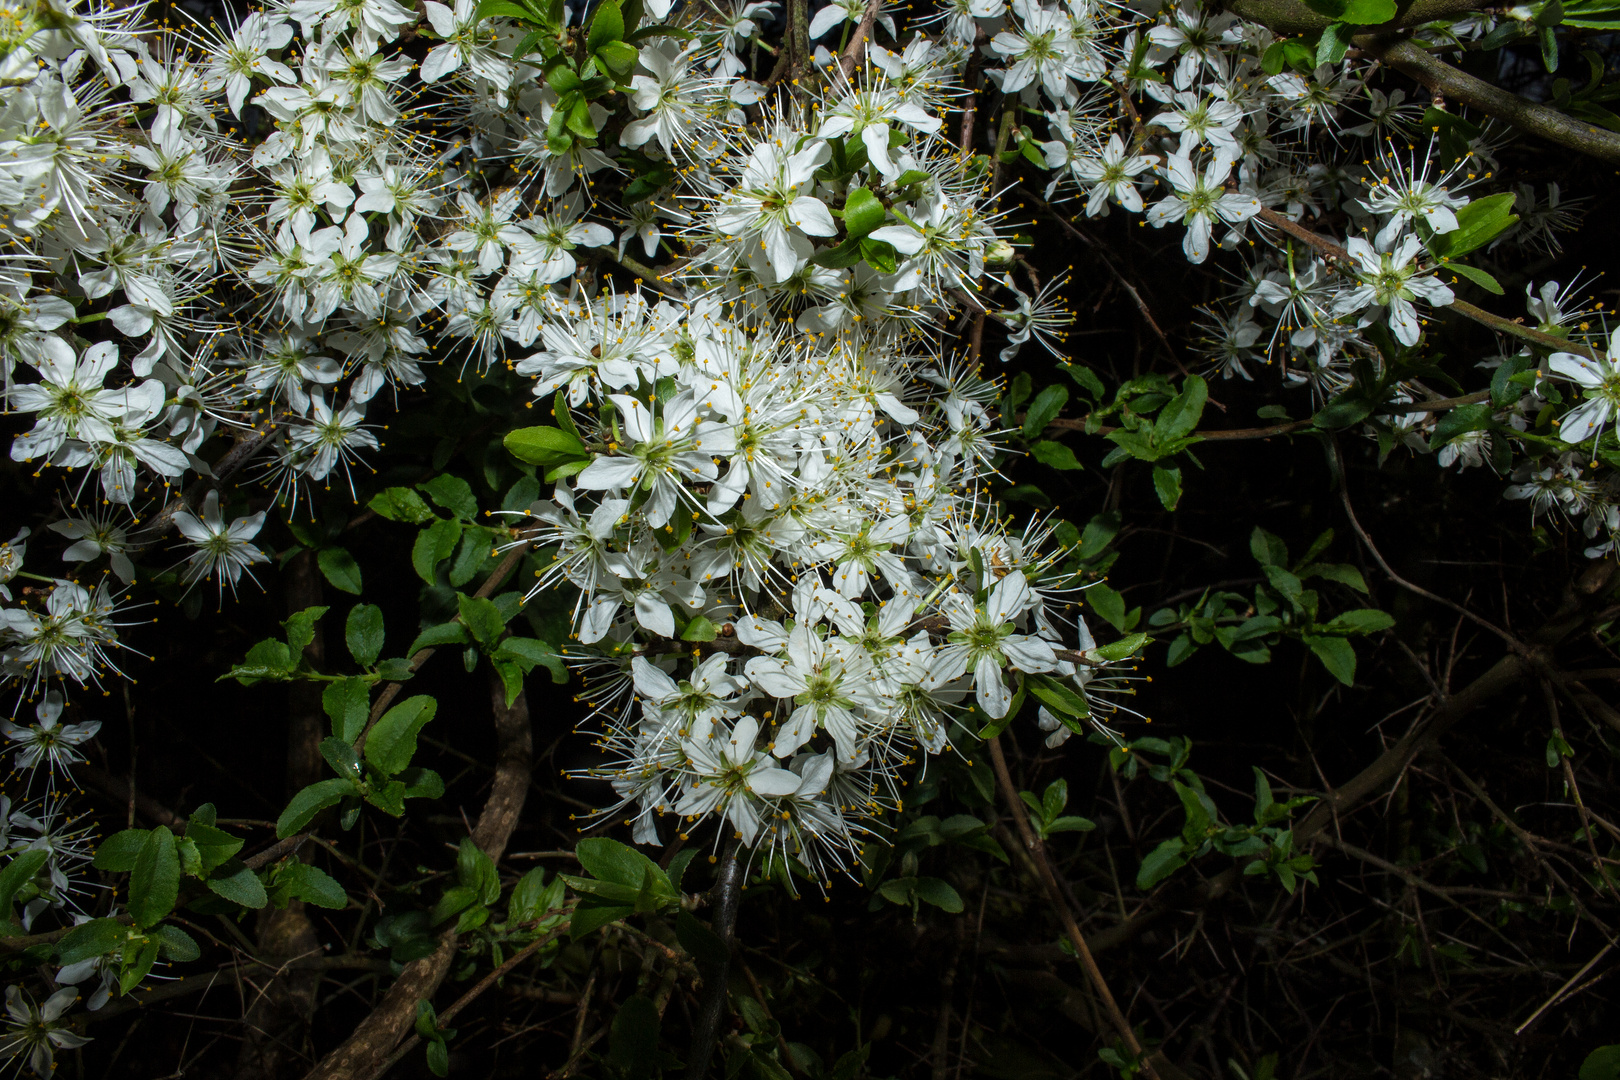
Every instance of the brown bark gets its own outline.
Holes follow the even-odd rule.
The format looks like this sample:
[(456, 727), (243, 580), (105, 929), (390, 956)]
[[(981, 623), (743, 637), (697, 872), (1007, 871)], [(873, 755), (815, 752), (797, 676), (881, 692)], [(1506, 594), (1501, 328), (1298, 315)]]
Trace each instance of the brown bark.
[[(449, 971), (458, 947), (454, 928), (444, 930), (434, 954), (408, 965), (383, 999), (345, 1042), (325, 1056), (306, 1076), (304, 1080), (370, 1080), (380, 1074), (398, 1043), (410, 1032), (415, 1020), (416, 1001), (431, 998)], [(472, 834), (475, 843), (493, 860), (499, 860), (514, 830), (525, 801), (531, 774), (532, 740), (526, 697), (521, 693), (508, 709), (502, 683), (491, 673), (492, 708), (498, 745), (494, 783)]]
[[(242, 1024), (245, 1036), (238, 1055), (236, 1075), (240, 1080), (272, 1080), (292, 1068), (296, 1058), (307, 1053), (308, 1023), (314, 1011), (321, 972), (291, 967), (293, 961), (320, 952), (321, 942), (301, 900), (293, 900), (283, 909), (265, 909), (259, 913), (256, 934), (257, 958), (271, 973), (243, 980), (246, 1009)], [(288, 687), (288, 728), (285, 789), (288, 797), (322, 777), (322, 762), (318, 748), (322, 737), (323, 719), (319, 683), (295, 682)], [(287, 615), (321, 604), (322, 586), (314, 552), (305, 549), (289, 560), (284, 578)], [(324, 662), (324, 634), (318, 621), (303, 657), (318, 671)]]

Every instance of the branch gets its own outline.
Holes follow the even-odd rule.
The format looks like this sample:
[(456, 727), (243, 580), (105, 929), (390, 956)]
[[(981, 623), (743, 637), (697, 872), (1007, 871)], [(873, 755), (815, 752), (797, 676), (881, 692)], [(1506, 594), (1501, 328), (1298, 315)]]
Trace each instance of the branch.
[(744, 873), (738, 854), (739, 846), (734, 837), (727, 840), (719, 873), (712, 892), (714, 907), (713, 930), (727, 948), (727, 960), (712, 964), (700, 962), (703, 994), (694, 1026), (685, 1080), (705, 1080), (726, 1007), (729, 955), (735, 949), (734, 934)]
[(1039, 872), (1040, 878), (1050, 906), (1057, 913), (1090, 981), (1101, 999), (1115, 1028), (1149, 1080), (1159, 1080), (1159, 1068), (1146, 1055), (1131, 1026), (1119, 1007), (1104, 978), (1065, 898), (1044, 851), (1044, 845), (1033, 831), (1009, 772), (998, 736), (993, 736), (986, 742), (999, 789), (1013, 817), (1021, 838)]
[[(1279, 33), (1292, 34), (1321, 31), (1334, 20), (1291, 0), (1232, 0), (1226, 6), (1228, 10), (1247, 20), (1259, 23)], [(1487, 5), (1481, 0), (1417, 0), (1404, 6), (1395, 19), (1381, 27), (1393, 29), (1409, 27), (1478, 10)]]
[[(558, 927), (529, 943), (488, 974), (459, 998), (449, 1008), (438, 1014), (437, 1019), (441, 1028), (521, 962), (546, 945), (568, 931), (570, 923), (565, 921)], [(420, 1035), (413, 1034), (398, 1047), (379, 1072), (379, 1076), (385, 1074), (421, 1043)]]
[[(434, 953), (407, 966), (383, 999), (340, 1047), (327, 1054), (306, 1076), (304, 1080), (375, 1080), (387, 1066), (392, 1051), (414, 1024), (417, 1000), (430, 999), (448, 973), (457, 951), (457, 935), (453, 925), (442, 933)], [(504, 684), (491, 674), (491, 692), (497, 748), (495, 781), (472, 835), (481, 850), (494, 861), (499, 860), (512, 833), (525, 800), (531, 776), (532, 737), (525, 695), (520, 693), (510, 708), (506, 707)]]
[(839, 59), (839, 66), (846, 80), (851, 78), (863, 59), (865, 52), (876, 18), (884, 0), (868, 0), (867, 5), (847, 47)]
[(1552, 108), (1529, 101), (1453, 67), (1410, 40), (1387, 42), (1357, 38), (1356, 44), (1389, 66), (1415, 79), (1429, 89), (1501, 120), (1524, 132), (1609, 163), (1620, 163), (1620, 135)]
[(672, 298), (683, 302), (688, 299), (684, 290), (671, 283), (667, 275), (629, 256), (610, 256), (609, 258), (625, 269), (637, 275), (636, 281)]
[(248, 464), (252, 457), (273, 439), (281, 425), (290, 414), (285, 412), (268, 420), (262, 428), (252, 429), (236, 442), (212, 467), (213, 477), (202, 477), (186, 492), (169, 501), (141, 531), (142, 538), (139, 543), (131, 544), (129, 550), (139, 551), (151, 546), (171, 527), (174, 515), (187, 508), (199, 505), (209, 490), (222, 489), (227, 481)]
[(1513, 635), (1459, 604), (1411, 582), (1396, 572), (1385, 559), (1355, 514), (1348, 491), (1345, 464), (1336, 439), (1331, 442), (1332, 457), (1337, 468), (1341, 501), (1349, 521), (1361, 542), (1390, 579), (1400, 587), (1454, 611), (1501, 638), (1516, 653), (1527, 656), (1529, 649)]
[[(1601, 364), (1603, 359), (1584, 346), (1491, 313), (1465, 301), (1455, 300), (1435, 311), (1448, 310), (1502, 333), (1517, 337), (1551, 350), (1572, 352)], [(1262, 221), (1305, 243), (1321, 254), (1329, 263), (1346, 272), (1352, 261), (1347, 250), (1332, 239), (1313, 232), (1289, 218), (1269, 208), (1263, 208), (1256, 216)]]
[[(1315, 420), (1308, 418), (1264, 427), (1237, 429), (1198, 430), (1191, 434), (1205, 441), (1234, 441), (1266, 439), (1311, 428)], [(1388, 403), (1387, 412), (1399, 414), (1447, 411), (1461, 406), (1490, 400), (1490, 390), (1483, 390), (1457, 397), (1407, 403)], [(1056, 418), (1049, 422), (1049, 427), (1104, 435), (1121, 429), (1104, 425), (1089, 427), (1089, 415), (1078, 418)]]
[[(529, 550), (529, 542), (524, 542), (514, 547), (474, 594), (474, 598), (488, 598), (506, 579)], [(401, 682), (391, 682), (385, 685), (369, 712), (366, 725), (354, 746), (356, 753), (362, 752), (368, 733), (386, 711), (403, 686)], [(420, 669), (436, 651), (438, 647), (425, 647), (410, 658), (410, 669), (413, 673)], [(461, 617), (459, 613), (448, 621), (452, 623), (459, 622)]]
[(1452, 726), (1549, 662), (1552, 650), (1582, 626), (1589, 609), (1611, 581), (1616, 565), (1607, 560), (1595, 563), (1572, 585), (1558, 611), (1530, 638), (1528, 654), (1509, 653), (1461, 691), (1445, 700), (1425, 722), (1416, 726), (1347, 783), (1325, 794), (1293, 831), (1294, 846), (1298, 848), (1324, 830), (1337, 816), (1364, 802), (1397, 779), (1416, 756), (1434, 746)]
[[(1532, 647), (1529, 656), (1510, 653), (1456, 694), (1444, 700), (1434, 713), (1344, 784), (1324, 794), (1291, 832), (1296, 851), (1322, 833), (1334, 820), (1360, 806), (1399, 779), (1414, 758), (1438, 745), (1439, 739), (1456, 724), (1522, 680), (1539, 672), (1545, 673), (1553, 649), (1577, 631), (1598, 612), (1594, 612), (1616, 569), (1612, 561), (1595, 562), (1568, 590), (1558, 610), (1527, 640)], [(1090, 942), (1093, 952), (1101, 952), (1127, 943), (1174, 911), (1206, 908), (1242, 882), (1242, 863), (1230, 866), (1173, 901), (1155, 900), (1153, 907), (1093, 936)]]
[[(1026, 188), (1020, 187), (1019, 194), (1035, 202), (1067, 233), (1085, 244), (1094, 251), (1116, 280), (1129, 294), (1143, 318), (1174, 361), (1177, 355), (1168, 338), (1155, 319), (1142, 296), (1134, 286), (1113, 263), (1101, 246), (1088, 235), (1062, 216), (1046, 201)], [(1122, 99), (1129, 103), (1128, 95), (1122, 95)]]

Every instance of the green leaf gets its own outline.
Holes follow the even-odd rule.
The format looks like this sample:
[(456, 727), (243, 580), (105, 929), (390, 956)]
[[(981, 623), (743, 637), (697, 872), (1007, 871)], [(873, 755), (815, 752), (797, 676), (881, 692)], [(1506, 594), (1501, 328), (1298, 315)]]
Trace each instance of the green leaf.
[(1042, 440), (1031, 445), (1030, 450), (1031, 455), (1047, 466), (1065, 471), (1079, 470), (1083, 468), (1070, 447), (1061, 443)]
[(353, 659), (363, 667), (368, 667), (375, 663), (381, 652), (385, 637), (383, 613), (378, 606), (369, 604), (357, 604), (348, 614), (345, 627), (345, 641)]
[(388, 520), (413, 524), (423, 524), (435, 516), (432, 511), (417, 493), (409, 488), (401, 487), (390, 487), (374, 496), (368, 504), (369, 509)]
[(1084, 718), (1089, 715), (1089, 705), (1085, 697), (1065, 681), (1040, 675), (1027, 676), (1026, 685), (1030, 693), (1054, 712), (1067, 717)]
[(132, 829), (119, 832), (103, 841), (96, 851), (92, 865), (98, 869), (114, 872), (128, 872), (133, 870), (137, 858), (146, 841), (149, 830)]
[(326, 579), (335, 589), (358, 596), (362, 591), (362, 577), (360, 567), (351, 553), (344, 547), (331, 547), (321, 549), (317, 554), (317, 564)]
[(1004, 392), (999, 407), (1004, 417), (1010, 418), (1033, 393), (1033, 381), (1029, 372), (1021, 372), (1010, 381)]
[(105, 955), (119, 948), (127, 939), (130, 932), (128, 927), (115, 918), (97, 918), (75, 927), (57, 943), (56, 962), (64, 967)]
[(403, 793), (404, 798), (421, 798), (436, 799), (442, 797), (444, 792), (443, 780), (438, 773), (431, 769), (413, 766), (399, 772), (397, 779), (405, 785)]
[(1347, 686), (1353, 685), (1356, 666), (1356, 659), (1353, 647), (1348, 641), (1341, 637), (1310, 635), (1303, 635), (1302, 640), (1322, 662), (1324, 666), (1338, 681)]
[(295, 657), (314, 641), (314, 625), (329, 609), (324, 606), (309, 607), (294, 614), (282, 623), (290, 653)]
[(490, 530), (479, 526), (467, 526), (447, 572), (447, 577), (450, 585), (459, 588), (468, 583), (491, 557), (492, 553)]
[[(562, 64), (548, 69), (546, 75), (547, 82), (560, 98), (577, 93), (584, 84), (578, 74), (570, 68)], [(572, 99), (558, 101), (558, 110), (564, 110), (572, 104)]]
[(173, 834), (166, 826), (159, 826), (149, 833), (137, 857), (131, 873), (127, 909), (137, 926), (144, 928), (156, 925), (173, 910), (178, 897), (180, 874), (180, 863)]
[(1207, 382), (1201, 376), (1191, 375), (1186, 378), (1183, 390), (1168, 402), (1160, 411), (1154, 423), (1153, 436), (1154, 442), (1162, 446), (1190, 435), (1195, 429), (1201, 418), (1208, 396)]
[(1167, 468), (1155, 465), (1151, 474), (1156, 494), (1166, 510), (1175, 511), (1182, 493), (1180, 468)]
[(1251, 534), (1250, 545), (1251, 553), (1262, 566), (1285, 566), (1288, 561), (1287, 549), (1285, 544), (1280, 538), (1257, 525)]
[(882, 226), (887, 217), (887, 211), (880, 200), (866, 187), (856, 187), (848, 193), (843, 211), (846, 232), (849, 237), (862, 238)]
[(413, 567), (424, 582), (431, 586), (437, 584), (436, 571), (438, 564), (452, 554), (463, 530), (463, 524), (457, 519), (438, 519), (419, 533), (413, 545), (411, 559)]
[(323, 870), (312, 865), (294, 861), (283, 867), (277, 875), (276, 882), (278, 897), (297, 899), (329, 909), (338, 910), (348, 907), (348, 897), (339, 883)]
[(1105, 395), (1105, 387), (1096, 374), (1088, 368), (1082, 365), (1070, 362), (1064, 362), (1058, 367), (1072, 379), (1095, 400), (1101, 401)]
[(461, 622), (448, 622), (425, 628), (413, 641), (407, 651), (411, 656), (423, 649), (455, 644), (465, 644), (471, 640), (469, 628)]
[(201, 856), (196, 844), (188, 837), (182, 836), (176, 839), (176, 848), (182, 876), (201, 876), (203, 872), (201, 862)]
[(263, 885), (256, 873), (238, 860), (232, 859), (216, 870), (204, 883), (209, 890), (224, 899), (251, 909), (261, 909), (267, 905), (268, 897)]
[(1473, 431), (1489, 429), (1492, 425), (1493, 407), (1486, 401), (1454, 408), (1438, 420), (1429, 442), (1430, 451), (1437, 450), (1463, 434)]
[(1318, 66), (1339, 63), (1346, 54), (1353, 31), (1345, 22), (1335, 22), (1323, 29), (1318, 42), (1315, 61)]
[(1434, 235), (1428, 242), (1428, 248), (1439, 259), (1453, 260), (1488, 243), (1520, 220), (1512, 211), (1516, 197), (1513, 192), (1504, 192), (1473, 201), (1456, 213), (1459, 228), (1447, 233)]
[(516, 662), (525, 673), (537, 666), (544, 666), (550, 673), (554, 685), (566, 684), (569, 679), (569, 672), (561, 656), (547, 642), (537, 639), (510, 636), (502, 640), (494, 655), (495, 659)]
[(718, 636), (718, 632), (711, 620), (702, 615), (696, 615), (689, 623), (680, 636), (680, 640), (692, 642), (708, 642), (716, 640)]
[(470, 837), (463, 837), (459, 844), (456, 865), (459, 882), (473, 889), (478, 902), (489, 905), (497, 902), (501, 891), (498, 871), (490, 857), (479, 848)]
[(631, 72), (639, 56), (638, 51), (634, 45), (624, 41), (608, 42), (594, 53), (598, 61), (606, 66), (608, 70), (622, 80)]
[(1136, 654), (1151, 638), (1147, 633), (1136, 633), (1125, 637), (1095, 650), (1096, 655), (1101, 659), (1108, 662), (1118, 662)]
[(940, 879), (929, 877), (916, 878), (915, 891), (918, 898), (948, 913), (955, 914), (962, 912), (965, 905), (959, 893), (948, 883)]
[(1355, 388), (1336, 398), (1312, 416), (1312, 423), (1315, 427), (1327, 430), (1337, 430), (1349, 427), (1364, 420), (1373, 411), (1374, 403), (1359, 394)]
[(869, 237), (864, 237), (859, 240), (860, 261), (866, 262), (871, 268), (879, 273), (888, 274), (894, 273), (898, 268), (898, 253), (893, 246), (885, 242), (875, 240)]
[(1199, 843), (1218, 820), (1217, 811), (1206, 795), (1192, 787), (1179, 781), (1172, 781), (1172, 785), (1183, 805), (1185, 820), (1183, 828), (1183, 839), (1190, 848)]
[(476, 21), (491, 17), (501, 17), (510, 18), (524, 23), (536, 21), (533, 12), (509, 0), (482, 0), (476, 10)]
[(266, 639), (250, 648), (243, 663), (232, 667), (226, 678), (234, 678), (246, 687), (265, 681), (285, 680), (298, 666), (299, 660), (282, 640)]
[(709, 927), (698, 920), (683, 908), (677, 914), (675, 931), (677, 938), (684, 949), (697, 960), (716, 965), (729, 961), (730, 951), (722, 939)]
[(121, 995), (128, 995), (142, 982), (158, 958), (159, 942), (154, 936), (131, 939), (124, 949), (122, 955), (123, 963), (119, 975), (119, 986)]
[(1122, 525), (1122, 517), (1116, 510), (1096, 515), (1087, 524), (1082, 532), (1079, 553), (1083, 559), (1096, 560), (1112, 542), (1119, 532)]
[(662, 1020), (657, 1007), (648, 997), (637, 994), (626, 999), (614, 1019), (609, 1034), (607, 1059), (620, 1075), (636, 1080), (645, 1080), (658, 1074), (660, 1059), (658, 1048)]
[(337, 803), (345, 796), (354, 793), (354, 784), (338, 777), (309, 785), (295, 795), (278, 819), (276, 828), (278, 838), (283, 839), (298, 832), (322, 810)]
[[(50, 854), (47, 850), (36, 849), (21, 852), (12, 858), (0, 873), (0, 920), (9, 919), (13, 903), (17, 893), (35, 877), (45, 865)], [(178, 880), (178, 868), (176, 864), (176, 874)]]
[(661, 886), (664, 895), (673, 896), (674, 891), (664, 871), (645, 855), (619, 842), (606, 838), (590, 838), (577, 843), (576, 854), (582, 867), (596, 879), (640, 890), (645, 880), (650, 879)]
[(554, 879), (550, 884), (546, 883), (544, 869), (536, 867), (525, 874), (514, 887), (508, 902), (508, 923), (521, 923), (537, 921), (562, 903), (563, 896), (563, 884), (561, 879)]
[(1378, 632), (1392, 627), (1395, 623), (1394, 617), (1383, 611), (1376, 609), (1355, 609), (1342, 614), (1320, 629), (1332, 633), (1362, 635)]
[(569, 933), (571, 939), (577, 941), (603, 926), (621, 919), (634, 913), (634, 907), (629, 905), (604, 904), (591, 900), (582, 900), (575, 909), (569, 920)]
[(458, 594), (457, 599), (462, 622), (479, 644), (488, 648), (493, 646), (505, 629), (505, 616), (500, 608), (490, 599)]
[(1287, 65), (1285, 47), (1285, 43), (1281, 41), (1275, 41), (1264, 52), (1261, 58), (1261, 69), (1269, 76), (1279, 75)]
[(369, 708), (370, 685), (366, 680), (351, 677), (338, 680), (328, 684), (322, 692), (322, 707), (332, 723), (332, 735), (346, 743), (353, 743), (363, 729)]
[(406, 681), (414, 677), (414, 672), (409, 659), (400, 657), (381, 660), (378, 664), (376, 672), (380, 679), (385, 681), (400, 682)]
[(1025, 502), (1043, 509), (1050, 509), (1053, 505), (1051, 500), (1037, 485), (1026, 483), (1015, 485), (999, 493), (999, 498), (1006, 500)]
[(1051, 820), (1056, 818), (1066, 808), (1068, 800), (1068, 789), (1067, 782), (1061, 778), (1050, 783), (1042, 796), (1041, 803), (1041, 811), (1043, 819)]
[(388, 710), (377, 722), (367, 739), (364, 750), (366, 760), (386, 776), (393, 776), (407, 767), (415, 753), (417, 736), (421, 729), (434, 718), (437, 708), (436, 699), (426, 695), (416, 695)]
[(838, 269), (850, 267), (860, 262), (862, 258), (861, 245), (866, 242), (864, 238), (849, 238), (834, 246), (818, 250), (811, 260), (815, 265)]
[(363, 778), (363, 770), (358, 756), (352, 746), (344, 739), (333, 736), (322, 740), (319, 746), (320, 755), (338, 775), (354, 783), (359, 783)]
[(507, 433), (503, 440), (503, 446), (516, 458), (530, 464), (548, 464), (564, 458), (589, 457), (589, 451), (575, 434), (557, 427), (538, 426), (516, 429)]
[(1280, 566), (1267, 565), (1262, 567), (1269, 584), (1296, 607), (1300, 607), (1303, 596), (1303, 586), (1300, 578)]
[(1572, 0), (1563, 5), (1561, 25), (1579, 28), (1613, 31), (1620, 28), (1620, 4), (1612, 0)]
[(1331, 19), (1358, 26), (1378, 25), (1392, 20), (1398, 11), (1394, 0), (1305, 0), (1307, 6), (1314, 11)]
[(1113, 627), (1123, 633), (1131, 629), (1134, 620), (1127, 613), (1124, 597), (1105, 582), (1099, 581), (1085, 588), (1084, 597), (1091, 604), (1094, 611)]
[(587, 52), (595, 53), (608, 43), (622, 40), (626, 31), (621, 8), (616, 0), (601, 0), (589, 25), (587, 40)]
[(1448, 270), (1469, 280), (1495, 295), (1504, 295), (1504, 289), (1494, 276), (1479, 268), (1457, 263), (1447, 263), (1443, 265), (1443, 270)]
[(1186, 863), (1183, 853), (1183, 842), (1178, 838), (1163, 841), (1141, 861), (1136, 880), (1136, 887), (1143, 890), (1151, 888), (1171, 875)]
[(1027, 409), (1023, 425), (1023, 431), (1026, 438), (1033, 438), (1041, 433), (1060, 412), (1069, 399), (1069, 391), (1059, 383), (1044, 388), (1036, 396)]
[(200, 958), (201, 950), (196, 941), (188, 934), (177, 927), (170, 925), (163, 925), (155, 928), (153, 935), (158, 940), (160, 954), (171, 962), (182, 963), (194, 961)]
[(244, 841), (194, 817), (187, 824), (185, 838), (195, 846), (200, 862), (200, 876), (206, 876), (237, 854), (244, 847)]
[(419, 490), (426, 493), (435, 504), (465, 521), (471, 521), (477, 517), (478, 505), (469, 483), (460, 477), (450, 474), (442, 474), (416, 486)]
[(566, 122), (567, 129), (580, 139), (588, 141), (593, 140), (597, 134), (591, 114), (588, 100), (581, 96), (568, 111)]
[(1356, 567), (1345, 564), (1317, 564), (1306, 571), (1304, 576), (1314, 576), (1345, 585), (1366, 595), (1368, 589), (1361, 573)]
[(1578, 1074), (1578, 1080), (1620, 1080), (1620, 1044), (1597, 1047), (1584, 1059)]

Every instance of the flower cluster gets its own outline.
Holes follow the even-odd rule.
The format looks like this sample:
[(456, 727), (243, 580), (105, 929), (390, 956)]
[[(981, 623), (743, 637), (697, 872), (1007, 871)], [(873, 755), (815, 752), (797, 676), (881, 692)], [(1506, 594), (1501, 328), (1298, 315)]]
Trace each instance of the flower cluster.
[[(589, 669), (607, 662), (620, 673), (594, 695), (613, 763), (588, 774), (610, 779), (624, 801), (606, 812), (633, 819), (638, 841), (657, 840), (657, 815), (724, 816), (745, 844), (763, 843), (817, 873), (839, 862), (878, 815), (898, 804), (900, 769), (918, 753), (943, 753), (972, 705), (993, 722), (1008, 718), (1016, 689), (1034, 674), (1065, 681), (1083, 702), (1087, 675), (1106, 660), (1066, 649), (1076, 622), (1048, 527), (1010, 535), (983, 494), (994, 434), (986, 384), (887, 334), (794, 336), (727, 313), (748, 307), (711, 298), (692, 305), (647, 304), (607, 293), (541, 329), (550, 348), (517, 364), (553, 401), (558, 428), (594, 455), (528, 513), (543, 524), (526, 538), (555, 554), (534, 588), (577, 587), (576, 659)], [(573, 337), (562, 328), (584, 325), (593, 332)]]
[[(17, 0), (0, 29), (0, 360), (6, 409), (22, 418), (10, 456), (64, 476), (58, 510), (0, 550), (0, 673), (37, 712), (7, 725), (23, 768), (52, 777), (95, 732), (72, 722), (68, 693), (114, 676), (128, 585), (235, 588), (276, 553), (260, 535), (276, 505), (290, 518), (314, 487), (360, 493), (366, 462), (385, 452), (385, 418), (443, 362), (469, 380), (524, 379), (556, 419), (549, 445), (578, 450), (546, 475), (557, 487), (514, 526), (555, 557), (536, 587), (575, 590), (577, 661), (597, 673), (609, 777), (645, 841), (661, 813), (726, 819), (739, 835), (822, 874), (899, 798), (902, 768), (1038, 697), (1053, 744), (1107, 710), (1108, 663), (1068, 604), (1060, 543), (1047, 524), (1012, 532), (987, 492), (1003, 449), (997, 392), (952, 322), (989, 316), (1007, 332), (1003, 361), (1031, 343), (1063, 355), (1059, 285), (1040, 285), (1005, 214), (1005, 167), (1019, 161), (1047, 173), (1046, 195), (1094, 217), (1119, 209), (1176, 236), (1191, 263), (1254, 249), (1238, 292), (1205, 326), (1211, 358), (1228, 378), (1270, 362), (1322, 401), (1378, 379), (1381, 437), (1515, 473), (1509, 495), (1583, 520), (1600, 554), (1620, 522), (1615, 485), (1588, 475), (1620, 405), (1615, 344), (1605, 353), (1556, 285), (1530, 296), (1538, 332), (1569, 344), (1539, 370), (1533, 353), (1500, 358), (1520, 395), (1440, 434), (1439, 396), (1398, 368), (1423, 347), (1425, 321), (1454, 302), (1455, 260), (1487, 242), (1552, 247), (1575, 206), (1558, 191), (1484, 194), (1499, 135), (1379, 88), (1370, 56), (1303, 62), (1269, 31), (1206, 2), (1109, 6), (1089, 0), (951, 0), (902, 24), (880, 4), (838, 0), (809, 20), (814, 58), (763, 41), (780, 4), (595, 1), (558, 24), (483, 14), (474, 1), (282, 0), (238, 19), (157, 28), (141, 9), (85, 0)], [(55, 999), (9, 1003), (36, 1069), (61, 1042)], [(1520, 462), (1488, 429), (1527, 431), (1551, 405), (1562, 427)], [(65, 842), (36, 879), (45, 906), (70, 905)], [(59, 812), (16, 812), (54, 836)], [(1479, 38), (1495, 15), (1445, 31)]]

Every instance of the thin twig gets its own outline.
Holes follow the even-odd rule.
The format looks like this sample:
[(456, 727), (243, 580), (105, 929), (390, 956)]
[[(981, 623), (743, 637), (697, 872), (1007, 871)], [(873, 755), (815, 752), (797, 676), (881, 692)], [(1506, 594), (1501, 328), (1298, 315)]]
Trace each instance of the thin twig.
[(1353, 529), (1364, 546), (1392, 581), (1406, 590), (1453, 610), (1504, 640), (1515, 653), (1527, 655), (1529, 648), (1508, 632), (1457, 603), (1410, 582), (1393, 570), (1356, 517), (1349, 495), (1344, 461), (1336, 440), (1333, 440), (1332, 450), (1338, 473), (1341, 501)]
[[(566, 920), (563, 924), (525, 946), (493, 970), (436, 1017), (441, 1027), (446, 1024), (521, 962), (567, 931), (569, 924)], [(379, 1077), (384, 1075), (421, 1043), (420, 1036), (413, 1034), (404, 1041), (378, 1072)]]
[(998, 784), (1026, 849), (1037, 868), (1050, 905), (1058, 915), (1090, 981), (1101, 999), (1118, 1034), (1150, 1080), (1158, 1080), (1158, 1073), (1146, 1054), (1108, 986), (1063, 895), (1040, 840), (1033, 831), (1008, 769), (998, 736), (992, 736), (986, 743)]
[(1544, 1002), (1522, 1023), (1514, 1031), (1515, 1036), (1521, 1035), (1548, 1009), (1558, 1002), (1573, 985), (1615, 948), (1616, 942), (1610, 940), (1604, 947)]
[(717, 963), (702, 963), (703, 991), (689, 1049), (686, 1080), (704, 1080), (715, 1048), (723, 1015), (726, 1011), (729, 956), (734, 949), (734, 933), (743, 877), (743, 868), (738, 856), (739, 845), (734, 837), (729, 837), (721, 859), (720, 868), (712, 892), (714, 913), (712, 930), (727, 949), (727, 960)]

